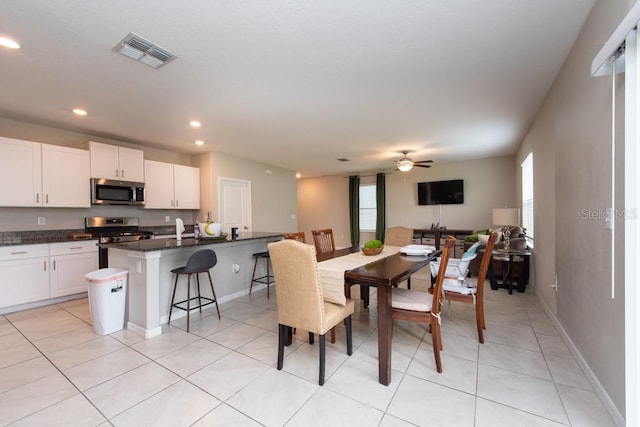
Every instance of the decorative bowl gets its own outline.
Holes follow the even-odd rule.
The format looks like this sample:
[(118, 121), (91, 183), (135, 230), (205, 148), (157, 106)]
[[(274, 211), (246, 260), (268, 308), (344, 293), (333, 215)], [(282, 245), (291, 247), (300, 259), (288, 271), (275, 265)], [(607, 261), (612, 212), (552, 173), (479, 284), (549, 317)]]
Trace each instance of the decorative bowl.
[(384, 247), (383, 245), (382, 247), (374, 248), (367, 248), (363, 247), (362, 249), (362, 253), (366, 255), (377, 255), (381, 253), (383, 251)]
[(220, 236), (222, 228), (222, 224), (218, 223), (210, 223), (212, 222), (206, 223), (199, 223), (200, 233), (201, 237), (207, 238)]

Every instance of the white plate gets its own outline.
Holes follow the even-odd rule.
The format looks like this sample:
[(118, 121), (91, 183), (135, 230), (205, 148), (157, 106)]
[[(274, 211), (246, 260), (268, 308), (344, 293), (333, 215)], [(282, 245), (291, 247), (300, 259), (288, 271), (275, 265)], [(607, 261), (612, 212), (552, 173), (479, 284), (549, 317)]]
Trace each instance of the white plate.
[(435, 247), (426, 245), (422, 245), (412, 244), (413, 245), (408, 245), (401, 248), (400, 252), (407, 255), (419, 255), (417, 256), (427, 255), (436, 249)]

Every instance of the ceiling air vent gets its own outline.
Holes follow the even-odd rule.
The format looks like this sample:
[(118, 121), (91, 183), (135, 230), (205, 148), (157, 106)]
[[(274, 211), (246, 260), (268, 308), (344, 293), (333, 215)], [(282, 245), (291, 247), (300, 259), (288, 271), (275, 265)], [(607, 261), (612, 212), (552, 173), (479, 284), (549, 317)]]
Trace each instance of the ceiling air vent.
[(134, 33), (129, 33), (126, 37), (115, 46), (113, 50), (132, 59), (139, 61), (155, 69), (157, 69), (176, 58), (176, 56)]

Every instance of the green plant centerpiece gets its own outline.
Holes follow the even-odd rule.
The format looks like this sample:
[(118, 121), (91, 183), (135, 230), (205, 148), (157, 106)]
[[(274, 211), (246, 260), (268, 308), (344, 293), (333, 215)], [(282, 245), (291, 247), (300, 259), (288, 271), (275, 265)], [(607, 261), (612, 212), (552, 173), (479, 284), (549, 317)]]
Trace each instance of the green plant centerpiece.
[(366, 255), (376, 255), (382, 252), (382, 251), (384, 247), (381, 241), (379, 240), (370, 240), (363, 245), (362, 252)]

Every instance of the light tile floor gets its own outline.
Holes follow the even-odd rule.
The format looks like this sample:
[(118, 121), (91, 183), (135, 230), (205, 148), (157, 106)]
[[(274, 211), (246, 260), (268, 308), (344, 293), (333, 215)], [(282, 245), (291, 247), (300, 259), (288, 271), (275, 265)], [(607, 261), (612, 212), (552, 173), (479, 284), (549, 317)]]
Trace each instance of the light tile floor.
[[(487, 290), (485, 301), (487, 327), (485, 345), (477, 342), (473, 306), (456, 302), (443, 306), (443, 374), (436, 373), (429, 333), (424, 326), (398, 321), (394, 329), (391, 385), (382, 387), (377, 380), (376, 290), (372, 290), (370, 309), (362, 309), (358, 303), (353, 318), (354, 353), (347, 357), (343, 326), (338, 327), (336, 344), (328, 344), (325, 386), (317, 386), (318, 366), (317, 345), (306, 344), (307, 334), (299, 330), (293, 345), (287, 348), (283, 371), (276, 370), (277, 333), (275, 296), (268, 300), (264, 290), (221, 305), (222, 321), (211, 310), (191, 316), (191, 333), (185, 333), (185, 318), (163, 327), (163, 334), (147, 341), (125, 330), (106, 336), (94, 335), (86, 298), (0, 317), (0, 425), (25, 426), (182, 426), (282, 426), (408, 426), (412, 425), (473, 426), (601, 426), (614, 425), (563, 341), (532, 295)], [(413, 287), (426, 287), (426, 282), (414, 276)]]

